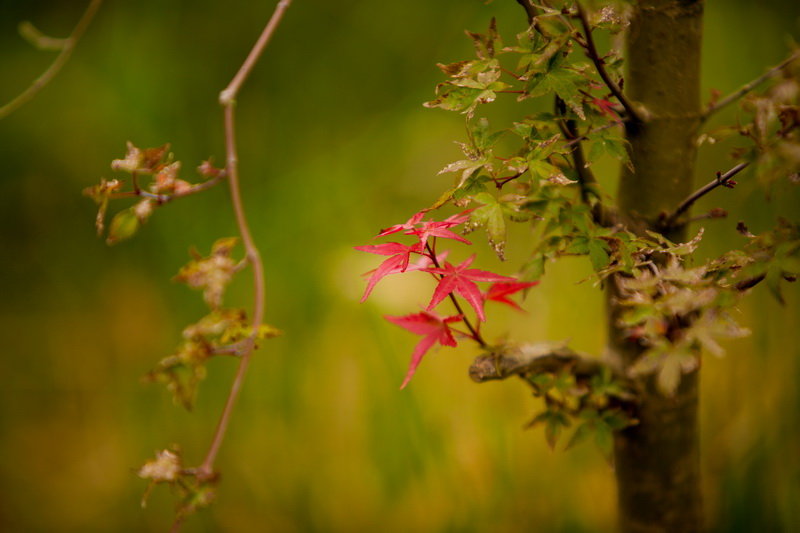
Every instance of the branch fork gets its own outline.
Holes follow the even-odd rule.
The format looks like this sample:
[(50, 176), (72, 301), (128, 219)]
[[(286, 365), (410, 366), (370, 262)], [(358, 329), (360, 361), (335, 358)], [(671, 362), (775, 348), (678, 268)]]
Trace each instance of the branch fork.
[(527, 344), (516, 346), (504, 346), (478, 356), (470, 366), (469, 375), (472, 380), (478, 383), (497, 380), (503, 380), (516, 375), (524, 379), (528, 376), (546, 372), (553, 373), (569, 370), (577, 376), (586, 377), (601, 373), (605, 365), (598, 360), (572, 350), (565, 345), (560, 343), (543, 342), (534, 344)]
[(641, 108), (635, 106), (624, 94), (620, 87), (613, 81), (605, 68), (604, 62), (598, 52), (592, 36), (592, 29), (586, 12), (580, 2), (576, 2), (578, 17), (580, 19), (584, 34), (581, 40), (576, 39), (580, 45), (584, 48), (586, 54), (593, 63), (598, 73), (610, 91), (624, 108), (628, 117), (634, 122), (643, 122), (647, 117)]
[[(737, 183), (732, 181), (732, 178), (749, 166), (749, 162), (743, 162), (738, 164), (724, 173), (717, 172), (715, 178), (682, 201), (673, 213), (664, 216), (660, 224), (663, 228), (673, 228), (680, 225), (679, 218), (698, 200), (718, 187), (723, 186), (731, 189)], [(721, 217), (711, 217), (715, 219)]]
[[(40, 35), (36, 35), (35, 44), (40, 47), (56, 47), (61, 50), (58, 55), (48, 68), (21, 93), (5, 105), (0, 106), (0, 119), (4, 118), (31, 100), (47, 85), (51, 82), (67, 62), (72, 54), (76, 45), (83, 35), (100, 7), (103, 0), (91, 0), (85, 11), (69, 36), (64, 39), (54, 39)], [(32, 25), (22, 23), (21, 28), (24, 37), (26, 33), (30, 36)]]

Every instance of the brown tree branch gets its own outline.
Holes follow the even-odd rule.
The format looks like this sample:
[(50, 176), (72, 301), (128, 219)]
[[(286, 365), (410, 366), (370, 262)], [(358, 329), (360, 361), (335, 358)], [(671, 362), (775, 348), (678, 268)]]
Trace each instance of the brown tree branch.
[(522, 6), (526, 13), (528, 18), (529, 25), (533, 23), (535, 18), (537, 14), (537, 8), (532, 4), (530, 0), (516, 0), (518, 4)]
[(672, 214), (666, 216), (663, 220), (662, 225), (666, 228), (671, 228), (675, 226), (678, 219), (685, 212), (698, 200), (715, 189), (720, 186), (724, 186), (737, 174), (746, 168), (750, 164), (746, 162), (735, 166), (723, 174), (720, 174), (713, 180), (694, 192), (684, 200), (680, 204)]
[(50, 66), (21, 93), (9, 102), (0, 108), (0, 119), (4, 118), (28, 102), (54, 78), (69, 59), (77, 43), (85, 32), (97, 11), (101, 5), (103, 0), (91, 0), (69, 37), (61, 41), (61, 51)]
[[(581, 141), (587, 139), (590, 134), (601, 131), (619, 123), (614, 121), (580, 136), (574, 120), (567, 120), (563, 118), (565, 108), (561, 99), (556, 96), (556, 103), (555, 110), (558, 117), (558, 124), (561, 131), (567, 141), (564, 146), (570, 148), (570, 154), (578, 179), (582, 202), (591, 208), (592, 217), (595, 222), (601, 226), (610, 227), (618, 222), (618, 217), (614, 208), (603, 203), (596, 189), (597, 181), (592, 171), (588, 168)], [(595, 197), (596, 202), (592, 204), (590, 195)]]
[(584, 32), (585, 44), (585, 50), (587, 55), (594, 65), (598, 73), (608, 88), (624, 108), (629, 118), (634, 121), (641, 122), (642, 118), (627, 98), (619, 87), (611, 78), (605, 68), (604, 60), (598, 54), (592, 35), (591, 27), (586, 13), (580, 2), (576, 2), (578, 16), (581, 22)]
[(800, 52), (794, 52), (792, 55), (777, 65), (771, 68), (762, 75), (741, 87), (737, 90), (730, 94), (709, 105), (703, 113), (701, 117), (703, 121), (707, 120), (714, 113), (739, 99), (759, 85), (768, 79), (775, 76), (794, 61), (800, 57)]
[[(581, 197), (582, 201), (589, 206), (590, 200), (590, 194), (594, 194), (592, 187), (596, 186), (597, 181), (592, 171), (588, 168), (581, 143), (575, 142), (569, 145), (570, 153), (578, 179)], [(565, 104), (562, 99), (556, 96), (555, 101), (555, 111), (559, 128), (566, 139), (570, 142), (578, 138), (577, 128), (574, 120), (568, 120), (564, 118)]]
[[(589, 134), (579, 135), (574, 121), (563, 119), (565, 104), (557, 95), (554, 102), (556, 115), (560, 117), (558, 121), (559, 128), (567, 141), (565, 145), (570, 148), (570, 153), (578, 178), (582, 201), (588, 205), (591, 187), (597, 183), (592, 171), (587, 167), (582, 146), (579, 141), (586, 139)], [(528, 16), (528, 23), (532, 24), (536, 15), (538, 14), (538, 10), (530, 0), (516, 0), (524, 8)], [(614, 124), (608, 124), (594, 131), (600, 131), (609, 127)], [(495, 182), (499, 189), (508, 181), (504, 180), (502, 184)], [(568, 21), (564, 22), (572, 29)], [(599, 211), (603, 211), (601, 205)]]
[[(613, 369), (599, 360), (574, 351), (562, 344), (543, 342), (545, 343), (527, 344), (503, 348), (500, 352), (495, 351), (479, 355), (470, 366), (469, 375), (472, 380), (478, 383), (506, 379), (515, 376), (525, 379), (541, 373), (557, 373), (568, 371), (578, 379), (588, 379), (609, 369), (616, 375)], [(629, 380), (617, 375), (617, 378), (624, 382)]]
[(265, 299), (264, 270), (259, 251), (254, 242), (244, 211), (239, 184), (238, 159), (235, 135), (235, 100), (240, 88), (251, 72), (290, 4), (292, 0), (280, 0), (256, 43), (232, 81), (220, 94), (220, 102), (224, 109), (224, 122), (225, 128), (227, 172), (232, 203), (247, 259), (253, 267), (254, 293), (253, 331), (241, 353), (241, 359), (228, 396), (207, 454), (198, 470), (198, 479), (212, 478), (216, 458), (227, 431), (233, 409), (238, 398), (255, 346), (256, 335), (264, 317)]

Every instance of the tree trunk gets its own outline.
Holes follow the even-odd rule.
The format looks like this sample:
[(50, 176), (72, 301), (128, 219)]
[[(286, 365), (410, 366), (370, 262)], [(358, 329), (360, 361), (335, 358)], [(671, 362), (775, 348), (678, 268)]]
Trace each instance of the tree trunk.
[[(643, 121), (629, 124), (627, 134), (634, 171), (623, 170), (618, 194), (620, 215), (635, 231), (658, 230), (659, 214), (671, 211), (692, 192), (696, 150), (694, 142), (699, 124), (700, 55), (703, 0), (639, 0), (635, 5), (627, 40), (625, 93), (639, 110)], [(702, 530), (702, 510), (697, 419), (699, 375), (686, 375), (673, 398), (664, 397), (657, 389), (653, 379), (643, 381), (641, 402), (637, 414), (639, 424), (618, 433), (615, 438), (616, 475), (618, 484), (620, 525), (623, 532), (691, 532)], [(641, 349), (624, 339), (616, 323), (619, 312), (614, 303), (613, 284), (609, 283), (610, 346), (625, 369), (641, 356)], [(681, 241), (686, 235), (682, 228), (668, 234), (669, 239)]]

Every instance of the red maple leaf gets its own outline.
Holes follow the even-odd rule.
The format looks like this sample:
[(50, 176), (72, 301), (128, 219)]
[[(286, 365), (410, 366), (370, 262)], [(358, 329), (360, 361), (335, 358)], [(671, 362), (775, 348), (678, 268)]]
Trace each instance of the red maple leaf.
[(373, 289), (377, 282), (387, 275), (400, 272), (404, 272), (408, 269), (411, 253), (421, 253), (422, 249), (422, 245), (418, 243), (410, 246), (399, 243), (391, 242), (378, 245), (368, 245), (355, 247), (356, 250), (363, 251), (380, 255), (387, 255), (391, 256), (382, 263), (378, 268), (374, 270), (369, 280), (364, 294), (361, 299), (361, 303), (365, 301)]
[(513, 278), (499, 275), (491, 272), (468, 268), (475, 259), (475, 254), (456, 267), (448, 262), (441, 268), (430, 268), (426, 271), (442, 275), (432, 297), (426, 310), (430, 311), (448, 295), (455, 292), (465, 298), (470, 305), (474, 308), (480, 321), (485, 321), (485, 316), (483, 308), (484, 298), (479, 288), (474, 282), (478, 281), (485, 282), (510, 282), (517, 281)]
[(599, 109), (601, 113), (618, 122), (622, 121), (619, 115), (615, 109), (613, 103), (608, 100), (599, 98), (594, 98), (591, 103)]
[[(437, 261), (434, 263), (430, 255), (424, 253), (413, 263), (409, 263), (407, 267), (403, 271), (400, 266), (387, 273), (390, 274), (394, 274), (404, 272), (425, 271), (435, 264), (440, 264), (445, 261), (449, 254), (449, 250), (445, 250), (436, 256)], [(365, 276), (373, 274), (376, 270), (372, 270), (364, 274)]]
[(426, 245), (428, 237), (438, 237), (451, 239), (468, 244), (472, 244), (468, 240), (452, 231), (448, 229), (461, 224), (469, 219), (469, 213), (473, 210), (471, 209), (452, 216), (442, 221), (425, 221), (421, 222), (421, 227), (417, 229), (412, 229), (405, 232), (406, 234), (418, 236), (422, 245)]
[(448, 229), (468, 221), (469, 213), (473, 210), (468, 210), (456, 215), (454, 215), (442, 221), (422, 220), (424, 216), (429, 210), (425, 209), (413, 215), (406, 223), (392, 226), (381, 231), (376, 237), (386, 236), (403, 231), (407, 235), (416, 235), (424, 247), (429, 237), (441, 237), (456, 240), (467, 244), (471, 244), (471, 242)]
[(485, 299), (502, 303), (522, 312), (525, 312), (517, 303), (509, 299), (509, 296), (521, 290), (539, 285), (539, 281), (531, 282), (521, 282), (516, 281), (512, 282), (500, 282), (492, 284), (485, 294)]
[[(425, 271), (433, 265), (434, 265), (430, 255), (424, 253), (413, 263), (410, 262), (405, 269), (402, 269), (402, 265), (399, 265), (387, 273), (385, 275), (395, 274), (404, 272)], [(437, 255), (437, 264), (442, 264), (449, 254), (449, 250), (445, 250)], [(370, 276), (374, 274), (377, 269), (373, 269), (362, 274), (362, 276)]]
[(425, 209), (413, 215), (406, 223), (392, 226), (386, 229), (380, 231), (377, 237), (380, 237), (396, 233), (405, 230), (413, 230), (416, 226), (422, 219), (428, 209)]
[(400, 388), (402, 389), (409, 383), (426, 352), (438, 342), (441, 345), (456, 347), (457, 343), (448, 324), (462, 320), (462, 315), (442, 317), (433, 312), (424, 311), (419, 313), (402, 316), (384, 316), (385, 319), (411, 332), (423, 337), (416, 346), (412, 354), (412, 358), (405, 378)]

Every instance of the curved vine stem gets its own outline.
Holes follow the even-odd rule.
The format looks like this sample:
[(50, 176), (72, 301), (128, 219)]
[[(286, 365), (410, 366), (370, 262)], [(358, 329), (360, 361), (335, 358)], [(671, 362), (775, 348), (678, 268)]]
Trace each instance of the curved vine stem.
[(69, 59), (77, 43), (85, 32), (97, 11), (101, 5), (103, 0), (91, 0), (85, 11), (68, 38), (63, 40), (60, 52), (50, 66), (21, 93), (6, 104), (0, 107), (0, 119), (4, 118), (21, 107), (29, 101), (54, 78)]
[(220, 94), (220, 102), (224, 109), (224, 121), (226, 149), (226, 169), (233, 207), (239, 232), (242, 238), (247, 260), (253, 266), (254, 293), (253, 316), (253, 330), (243, 350), (238, 368), (206, 457), (201, 465), (197, 470), (199, 478), (211, 478), (214, 474), (214, 464), (227, 431), (233, 409), (240, 393), (255, 346), (256, 336), (264, 317), (265, 301), (265, 288), (263, 263), (259, 251), (254, 242), (244, 211), (239, 184), (238, 159), (235, 132), (235, 100), (239, 90), (248, 77), (280, 22), (292, 0), (281, 0), (277, 5), (273, 14), (241, 67), (230, 83)]

